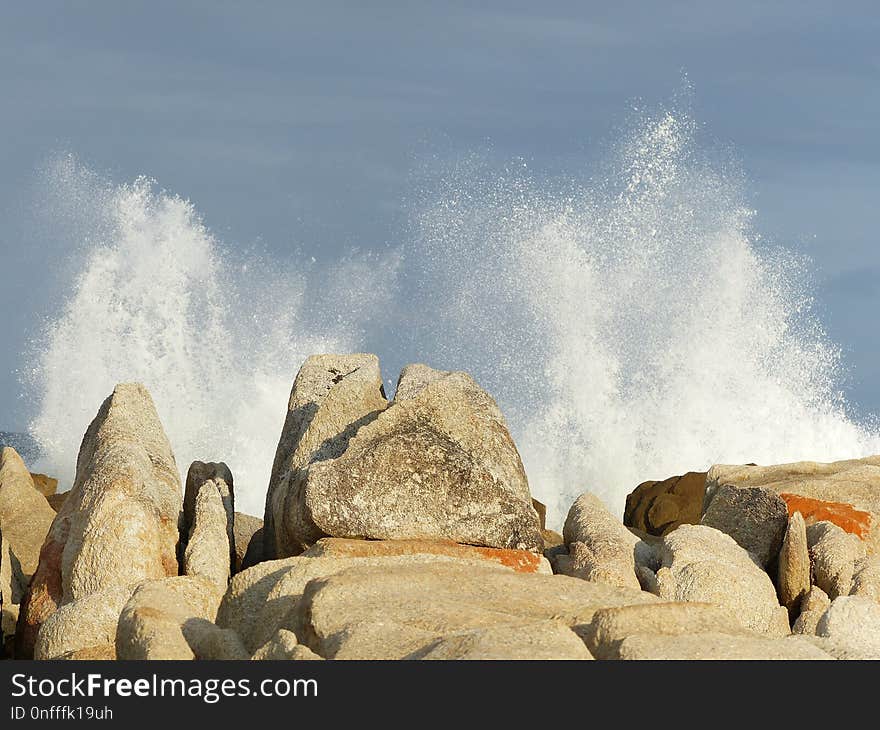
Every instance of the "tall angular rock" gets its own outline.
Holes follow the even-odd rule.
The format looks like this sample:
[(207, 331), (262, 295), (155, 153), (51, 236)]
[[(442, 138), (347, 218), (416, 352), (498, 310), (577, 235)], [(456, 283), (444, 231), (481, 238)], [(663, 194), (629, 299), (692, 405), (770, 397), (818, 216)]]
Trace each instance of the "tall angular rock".
[(218, 494), (226, 516), (224, 523), (229, 544), (230, 562), (234, 563), (236, 554), (234, 529), (235, 509), (234, 484), (233, 475), (225, 463), (195, 461), (190, 465), (185, 482), (183, 510), (183, 524), (181, 530), (182, 539), (187, 543), (195, 521), (197, 495), (204, 488), (210, 488)]
[(222, 463), (205, 463), (197, 461), (191, 465), (187, 476), (183, 508), (183, 525), (181, 536), (186, 543), (183, 555), (183, 572), (187, 575), (199, 575), (221, 586), (225, 586), (236, 564), (234, 495), (233, 478), (227, 466)]
[(294, 555), (324, 536), (381, 539), (445, 539), (481, 546), (541, 551), (542, 545), (538, 516), (533, 507), (523, 466), (501, 413), (494, 401), (466, 373), (437, 371), (420, 364), (406, 367), (401, 375), (395, 400), (389, 406), (383, 397), (378, 363), (373, 356), (347, 356), (352, 362), (334, 355), (309, 358), (297, 377), (291, 399), (292, 406), (281, 442), (267, 501), (266, 532), (267, 556)]
[(313, 542), (323, 536), (304, 512), (302, 486), (296, 479), (300, 471), (307, 466), (314, 453), (333, 440), (342, 441), (356, 432), (358, 428), (387, 407), (377, 356), (368, 354), (332, 355), (309, 356), (294, 380), (288, 404), (288, 410), (274, 461), (267, 493), (264, 519), (263, 548), (264, 559), (296, 554), (303, 549), (303, 543)]
[[(218, 611), (217, 624), (224, 628), (235, 629), (252, 652), (268, 641), (278, 628), (286, 628), (286, 618), (299, 615), (299, 600), (306, 586), (311, 580), (328, 577), (351, 567), (363, 568), (371, 566), (382, 567), (390, 571), (401, 565), (416, 565), (427, 571), (435, 563), (461, 562), (469, 569), (478, 572), (485, 568), (508, 570), (516, 575), (515, 570), (482, 555), (473, 547), (469, 556), (465, 549), (448, 554), (420, 552), (400, 552), (392, 550), (359, 556), (341, 551), (336, 555), (311, 557), (312, 550), (299, 556), (275, 561), (266, 561), (234, 577)], [(596, 586), (600, 595), (610, 595), (615, 590), (604, 586)]]
[(800, 606), (802, 598), (810, 591), (811, 583), (811, 568), (805, 523), (802, 516), (799, 512), (795, 512), (789, 520), (778, 559), (777, 584), (780, 603), (788, 608), (790, 616), (794, 615), (796, 609)]
[(31, 656), (39, 627), (61, 604), (73, 602), (101, 590), (132, 585), (145, 580), (178, 575), (177, 550), (182, 497), (180, 480), (174, 456), (148, 391), (141, 384), (119, 384), (101, 406), (84, 437), (78, 458), (75, 482), (69, 496), (52, 523), (41, 552), (39, 566), (22, 604), (16, 637), (16, 655), (22, 657)]
[(200, 489), (196, 498), (192, 525), (183, 557), (183, 574), (189, 576), (199, 576), (224, 589), (230, 577), (234, 558), (230, 554), (228, 527), (228, 517), (221, 498), (216, 489), (209, 482)]

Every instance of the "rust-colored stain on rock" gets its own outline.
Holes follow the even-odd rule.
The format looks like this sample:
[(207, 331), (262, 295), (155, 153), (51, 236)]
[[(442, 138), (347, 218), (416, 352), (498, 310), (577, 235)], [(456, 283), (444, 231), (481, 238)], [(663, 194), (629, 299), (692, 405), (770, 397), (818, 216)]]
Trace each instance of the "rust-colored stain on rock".
[(870, 513), (856, 509), (853, 505), (846, 503), (825, 501), (789, 493), (781, 493), (780, 497), (784, 499), (788, 507), (789, 516), (797, 511), (801, 513), (807, 524), (823, 521), (832, 522), (847, 532), (856, 535), (861, 539), (866, 539), (871, 529), (871, 517)]
[(540, 556), (534, 553), (523, 550), (476, 547), (476, 551), (493, 561), (501, 564), (512, 569), (517, 572), (524, 573), (537, 573), (540, 562)]
[(330, 556), (343, 557), (369, 557), (420, 554), (431, 554), (470, 559), (478, 558), (497, 563), (521, 573), (535, 573), (539, 570), (541, 558), (539, 554), (524, 550), (486, 547), (461, 544), (448, 540), (439, 539), (433, 540), (420, 539), (379, 541), (347, 538), (324, 538), (302, 555), (309, 557)]

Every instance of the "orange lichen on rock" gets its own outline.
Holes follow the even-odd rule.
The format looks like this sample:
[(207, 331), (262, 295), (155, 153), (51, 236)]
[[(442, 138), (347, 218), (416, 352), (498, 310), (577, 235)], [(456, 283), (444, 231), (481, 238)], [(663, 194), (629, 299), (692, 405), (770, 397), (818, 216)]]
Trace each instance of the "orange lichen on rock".
[(511, 568), (516, 572), (525, 573), (537, 573), (540, 561), (540, 556), (534, 553), (523, 550), (476, 547), (475, 550), (489, 559)]
[(419, 554), (431, 554), (468, 559), (485, 559), (497, 563), (521, 573), (538, 573), (542, 556), (525, 550), (493, 548), (460, 544), (447, 540), (427, 540), (423, 539), (399, 540), (369, 540), (346, 538), (323, 538), (303, 554), (304, 557), (368, 557)]
[(847, 532), (853, 534), (864, 540), (868, 537), (871, 526), (871, 517), (870, 513), (856, 509), (853, 505), (846, 503), (825, 501), (789, 493), (781, 493), (780, 497), (787, 503), (789, 515), (799, 511), (807, 524), (823, 521), (832, 522)]

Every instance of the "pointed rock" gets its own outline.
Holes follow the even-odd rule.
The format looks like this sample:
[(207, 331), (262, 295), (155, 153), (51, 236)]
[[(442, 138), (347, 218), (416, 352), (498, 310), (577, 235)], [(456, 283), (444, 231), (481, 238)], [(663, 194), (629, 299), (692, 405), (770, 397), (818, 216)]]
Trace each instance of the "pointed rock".
[[(189, 543), (196, 518), (198, 494), (204, 489), (210, 489), (218, 495), (224, 511), (223, 527), (226, 537), (230, 559), (230, 569), (234, 565), (236, 557), (234, 526), (235, 512), (235, 504), (233, 475), (225, 463), (221, 463), (195, 461), (191, 464), (187, 474), (185, 486), (183, 508), (183, 524), (181, 530), (182, 539), (185, 544)], [(215, 542), (219, 542), (221, 538), (215, 537)]]
[(203, 484), (196, 495), (189, 537), (183, 556), (183, 575), (200, 576), (225, 590), (231, 573), (234, 552), (230, 552), (230, 535), (233, 527), (229, 523), (229, 517), (220, 494), (213, 482), (209, 481)]
[(22, 604), (16, 635), (16, 656), (31, 657), (39, 628), (62, 604), (74, 602), (98, 591), (129, 586), (144, 580), (177, 575), (178, 526), (182, 500), (180, 480), (174, 457), (148, 391), (141, 384), (119, 384), (101, 406), (84, 437), (78, 458), (75, 482), (64, 505), (53, 520), (40, 555), (39, 565)]
[(778, 559), (777, 586), (780, 603), (788, 608), (789, 614), (793, 616), (803, 597), (809, 592), (811, 584), (811, 569), (805, 522), (800, 512), (795, 512), (789, 520)]

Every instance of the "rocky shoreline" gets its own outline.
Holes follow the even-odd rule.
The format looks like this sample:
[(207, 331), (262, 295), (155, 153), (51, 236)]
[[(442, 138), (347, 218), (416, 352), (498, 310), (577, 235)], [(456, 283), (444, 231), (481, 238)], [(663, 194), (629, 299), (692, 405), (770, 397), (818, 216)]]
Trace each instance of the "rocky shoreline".
[(569, 510), (562, 535), (545, 529), (543, 505), (533, 500), (519, 454), (496, 402), (469, 375), (412, 364), (402, 371), (393, 400), (386, 397), (375, 355), (313, 355), (302, 366), (293, 384), (261, 519), (235, 511), (234, 476), (224, 463), (193, 462), (182, 485), (177, 463), (149, 392), (140, 384), (119, 384), (101, 406), (84, 436), (71, 491), (56, 495), (54, 479), (30, 473), (15, 448), (0, 451), (0, 590), (4, 657), (22, 659), (880, 659), (880, 456), (829, 464), (727, 465), (641, 484), (630, 494), (622, 522), (591, 493), (582, 493)]

